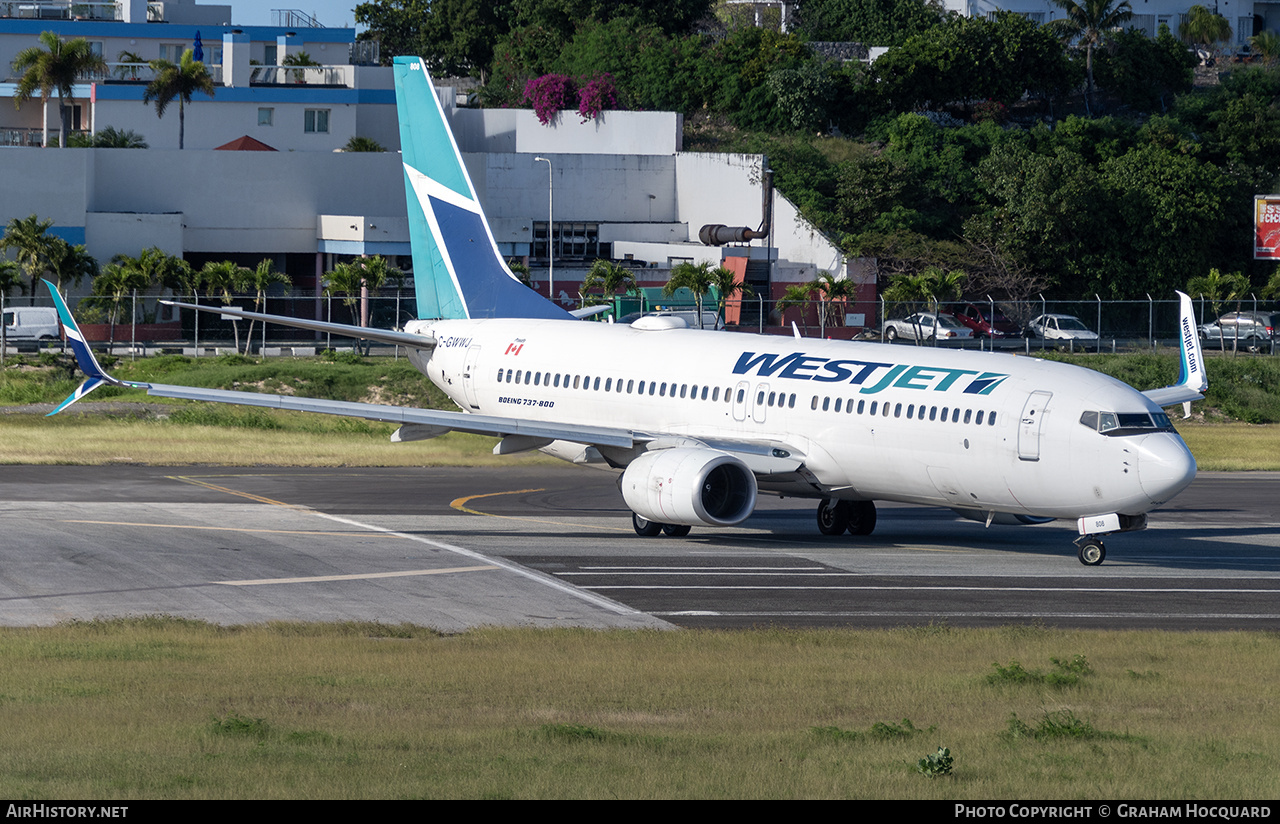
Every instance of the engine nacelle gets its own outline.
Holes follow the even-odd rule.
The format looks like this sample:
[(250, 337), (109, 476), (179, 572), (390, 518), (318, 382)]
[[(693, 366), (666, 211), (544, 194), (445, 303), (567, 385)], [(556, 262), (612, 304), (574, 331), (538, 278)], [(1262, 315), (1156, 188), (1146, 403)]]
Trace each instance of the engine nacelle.
[(647, 452), (629, 464), (620, 479), (620, 485), (626, 505), (634, 512), (647, 520), (659, 523), (691, 526), (702, 524), (717, 526), (733, 526), (746, 519), (753, 511), (757, 496), (757, 487), (754, 475), (740, 459), (725, 453), (698, 447), (678, 447)]

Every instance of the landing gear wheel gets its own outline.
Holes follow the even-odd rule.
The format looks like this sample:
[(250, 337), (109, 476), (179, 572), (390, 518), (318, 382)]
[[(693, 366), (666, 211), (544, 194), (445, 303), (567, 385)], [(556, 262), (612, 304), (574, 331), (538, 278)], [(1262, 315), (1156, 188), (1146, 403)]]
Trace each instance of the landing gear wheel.
[(661, 533), (663, 528), (662, 524), (657, 522), (653, 522), (643, 518), (637, 514), (633, 513), (632, 519), (633, 523), (633, 527), (637, 535), (644, 537), (654, 537)]
[(689, 535), (692, 526), (687, 525), (667, 524), (662, 526), (662, 531), (666, 536), (679, 538)]
[(1080, 545), (1078, 556), (1081, 563), (1085, 565), (1094, 566), (1101, 564), (1104, 560), (1106, 556), (1106, 552), (1104, 544), (1100, 540), (1092, 539)]
[(874, 501), (855, 501), (850, 503), (847, 531), (852, 535), (861, 536), (870, 535), (874, 531), (877, 520), (877, 513)]
[(817, 510), (817, 524), (821, 533), (825, 535), (839, 535), (843, 533), (849, 524), (849, 503), (845, 501), (839, 501), (828, 499), (820, 503)]

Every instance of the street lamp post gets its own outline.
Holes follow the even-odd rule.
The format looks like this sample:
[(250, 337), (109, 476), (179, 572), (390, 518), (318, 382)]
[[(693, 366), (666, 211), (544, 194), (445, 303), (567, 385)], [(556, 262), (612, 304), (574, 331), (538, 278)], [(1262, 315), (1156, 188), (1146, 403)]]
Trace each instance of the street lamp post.
[(553, 191), (552, 162), (549, 158), (535, 156), (535, 162), (548, 162), (548, 224), (547, 231), (548, 253), (548, 298), (555, 303), (554, 282), (554, 253), (553, 234), (554, 230), (553, 215)]

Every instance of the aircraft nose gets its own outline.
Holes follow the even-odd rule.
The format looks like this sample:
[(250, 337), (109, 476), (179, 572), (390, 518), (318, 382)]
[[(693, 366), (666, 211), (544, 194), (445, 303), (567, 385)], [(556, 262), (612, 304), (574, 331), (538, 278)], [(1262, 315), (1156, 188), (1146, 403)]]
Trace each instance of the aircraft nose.
[(1180, 437), (1172, 433), (1159, 433), (1146, 436), (1138, 445), (1138, 471), (1140, 484), (1153, 503), (1160, 504), (1166, 502), (1190, 485), (1196, 474), (1196, 466), (1194, 458)]

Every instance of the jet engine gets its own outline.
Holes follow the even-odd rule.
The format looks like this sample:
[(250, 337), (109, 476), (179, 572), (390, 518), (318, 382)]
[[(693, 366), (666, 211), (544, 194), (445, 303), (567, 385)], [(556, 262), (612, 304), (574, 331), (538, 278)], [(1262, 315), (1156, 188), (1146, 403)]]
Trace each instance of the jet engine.
[(640, 517), (656, 523), (691, 526), (701, 524), (716, 526), (733, 526), (746, 519), (753, 511), (757, 495), (757, 485), (753, 474), (741, 460), (729, 454), (699, 447), (678, 447), (647, 452), (629, 464), (620, 479), (620, 487), (627, 506)]

